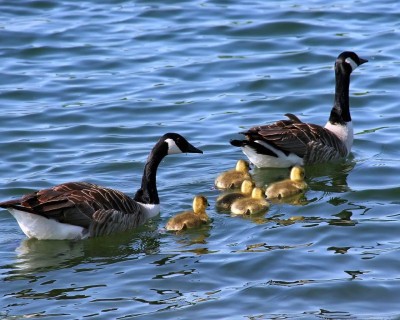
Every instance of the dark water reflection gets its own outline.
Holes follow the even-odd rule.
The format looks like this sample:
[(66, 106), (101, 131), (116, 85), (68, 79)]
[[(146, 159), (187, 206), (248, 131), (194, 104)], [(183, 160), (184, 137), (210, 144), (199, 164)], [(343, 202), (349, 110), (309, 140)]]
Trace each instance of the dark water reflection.
[(11, 269), (3, 280), (8, 281), (19, 280), (25, 277), (30, 279), (33, 275), (50, 272), (53, 270), (59, 270), (65, 268), (73, 268), (78, 272), (86, 270), (93, 270), (101, 268), (106, 265), (139, 259), (141, 255), (152, 254), (156, 254), (159, 250), (160, 243), (159, 234), (153, 226), (153, 231), (139, 230), (132, 235), (132, 233), (125, 233), (110, 237), (95, 238), (84, 241), (42, 241), (34, 239), (24, 239), (16, 249), (16, 255), (15, 262), (6, 266)]

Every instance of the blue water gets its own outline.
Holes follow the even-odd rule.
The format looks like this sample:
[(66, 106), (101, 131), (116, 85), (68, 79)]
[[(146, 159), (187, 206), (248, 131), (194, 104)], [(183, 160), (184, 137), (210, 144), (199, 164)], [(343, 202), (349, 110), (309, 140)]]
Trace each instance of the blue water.
[[(397, 1), (210, 1), (95, 1), (5, 0), (0, 3), (0, 103), (0, 199), (4, 200), (67, 181), (87, 181), (118, 189), (131, 195), (138, 189), (145, 159), (156, 140), (165, 132), (179, 132), (204, 151), (203, 155), (173, 155), (162, 162), (158, 172), (158, 185), (162, 208), (161, 215), (133, 232), (79, 242), (27, 240), (10, 213), (0, 210), (0, 319), (37, 319), (239, 319), (398, 319), (400, 282), (399, 132), (400, 8)], [(218, 173), (230, 169), (243, 154), (228, 143), (244, 128), (281, 119), (286, 112), (296, 113), (305, 121), (325, 125), (332, 105), (334, 88), (333, 64), (337, 54), (351, 49), (370, 61), (353, 72), (350, 93), (352, 116), (356, 133), (352, 154), (346, 162), (306, 168), (309, 188), (301, 204), (274, 204), (266, 214), (243, 218), (217, 212), (213, 204), (219, 192), (212, 187)], [(212, 220), (209, 226), (178, 234), (166, 232), (164, 226), (170, 216), (190, 208), (193, 196), (200, 193), (206, 195), (213, 206), (207, 211)], [(253, 169), (254, 178), (261, 185), (286, 176), (287, 169)]]

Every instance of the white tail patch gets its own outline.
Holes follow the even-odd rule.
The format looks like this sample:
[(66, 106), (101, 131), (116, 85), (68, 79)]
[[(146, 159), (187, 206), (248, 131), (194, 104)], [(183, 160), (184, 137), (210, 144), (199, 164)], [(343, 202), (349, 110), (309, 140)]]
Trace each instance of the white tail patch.
[(249, 159), (253, 164), (259, 168), (273, 167), (278, 168), (285, 168), (290, 167), (294, 165), (304, 165), (303, 159), (291, 152), (287, 157), (283, 152), (272, 147), (268, 144), (260, 140), (256, 140), (255, 142), (271, 150), (278, 155), (278, 157), (268, 156), (270, 155), (261, 154), (257, 153), (254, 149), (248, 146), (241, 147), (243, 152)]
[(9, 211), (14, 217), (17, 221), (21, 229), (27, 237), (42, 240), (84, 239), (88, 237), (87, 231), (85, 228), (68, 224), (61, 223), (53, 219), (49, 219), (36, 214), (26, 212), (10, 208), (9, 207)]

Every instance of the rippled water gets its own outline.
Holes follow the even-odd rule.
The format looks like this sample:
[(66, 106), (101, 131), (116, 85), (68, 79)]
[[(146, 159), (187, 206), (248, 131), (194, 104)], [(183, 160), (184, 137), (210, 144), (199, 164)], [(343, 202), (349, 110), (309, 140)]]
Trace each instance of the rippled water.
[[(0, 116), (0, 195), (2, 200), (67, 181), (85, 180), (133, 194), (138, 186), (146, 156), (156, 140), (165, 132), (179, 132), (205, 151), (204, 155), (180, 155), (167, 157), (159, 169), (158, 184), (162, 208), (160, 216), (134, 232), (80, 242), (27, 240), (9, 213), (0, 210), (0, 318), (115, 319), (273, 319), (395, 319), (400, 317), (398, 293), (400, 289), (399, 128), (399, 47), (400, 7), (397, 1), (192, 1), (70, 1), (3, 1), (0, 5), (0, 98), (2, 109)], [(351, 87), (351, 103), (356, 135), (351, 158), (344, 163), (306, 168), (310, 188), (300, 205), (276, 204), (264, 215), (248, 218), (233, 217), (216, 211), (212, 205), (208, 212), (213, 221), (208, 227), (179, 234), (168, 233), (162, 228), (170, 216), (190, 207), (193, 195), (203, 192), (212, 204), (219, 193), (213, 189), (213, 180), (218, 173), (232, 167), (243, 154), (228, 143), (243, 128), (280, 119), (287, 112), (297, 113), (304, 120), (321, 124), (326, 123), (332, 103), (334, 87), (333, 63), (337, 55), (343, 50), (353, 50), (370, 61), (353, 72)], [(287, 175), (287, 170), (254, 169), (255, 178), (261, 184)], [(288, 220), (294, 216), (304, 216), (302, 220)]]

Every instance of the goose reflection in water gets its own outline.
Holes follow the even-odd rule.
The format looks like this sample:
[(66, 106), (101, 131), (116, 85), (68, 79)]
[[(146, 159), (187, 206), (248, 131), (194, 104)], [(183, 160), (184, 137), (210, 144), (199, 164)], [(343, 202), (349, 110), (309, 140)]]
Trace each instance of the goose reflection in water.
[(126, 260), (135, 260), (140, 258), (144, 254), (151, 254), (158, 253), (160, 249), (160, 236), (157, 231), (154, 222), (138, 228), (138, 232), (134, 234), (128, 232), (115, 235), (98, 238), (89, 239), (85, 241), (80, 241), (62, 240), (58, 241), (30, 239), (24, 239), (16, 249), (17, 255), (14, 262), (7, 265), (10, 270), (7, 274), (6, 280), (11, 280), (16, 277), (30, 277), (30, 273), (45, 272), (65, 268), (69, 268), (83, 264), (87, 264), (92, 268), (97, 268), (98, 263), (105, 264), (112, 264)]

